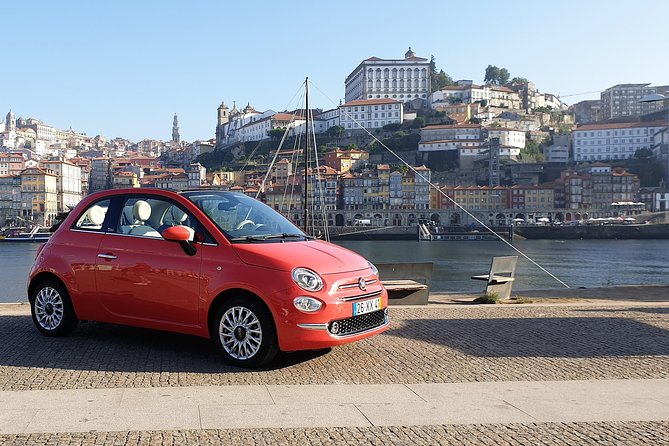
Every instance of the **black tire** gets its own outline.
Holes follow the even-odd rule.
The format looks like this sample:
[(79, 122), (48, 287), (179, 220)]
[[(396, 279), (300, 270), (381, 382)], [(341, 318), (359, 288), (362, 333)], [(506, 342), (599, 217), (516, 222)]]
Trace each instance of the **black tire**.
[(64, 286), (58, 281), (51, 279), (40, 281), (31, 294), (30, 301), (32, 318), (35, 325), (42, 335), (49, 337), (55, 337), (64, 336), (72, 332), (77, 326), (79, 322), (70, 299), (69, 294)]
[(250, 297), (236, 297), (226, 301), (218, 308), (211, 328), (212, 338), (216, 346), (226, 360), (233, 365), (245, 368), (257, 368), (271, 361), (279, 351), (275, 325), (271, 314), (264, 305)]

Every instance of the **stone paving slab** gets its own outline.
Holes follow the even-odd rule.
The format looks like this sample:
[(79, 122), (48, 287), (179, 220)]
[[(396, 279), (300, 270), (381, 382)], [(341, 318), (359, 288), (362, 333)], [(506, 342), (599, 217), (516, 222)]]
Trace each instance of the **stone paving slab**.
[(669, 380), (566, 381), (499, 383), (453, 383), (382, 386), (337, 385), (192, 387), (177, 389), (88, 389), (45, 391), (0, 392), (0, 434), (59, 432), (84, 432), (92, 430), (121, 431), (256, 428), (388, 426), (552, 422), (669, 421)]
[(44, 445), (101, 446), (180, 445), (243, 445), (258, 446), (281, 445), (331, 446), (350, 445), (420, 445), (424, 446), (441, 445), (498, 445), (523, 446), (541, 444), (554, 446), (571, 445), (647, 445), (658, 446), (669, 445), (669, 422), (658, 422), (545, 423), (469, 425), (320, 428), (251, 429), (104, 432), (34, 434), (0, 435), (0, 444), (40, 446)]
[(97, 323), (82, 324), (72, 335), (62, 338), (44, 338), (36, 331), (29, 316), (7, 316), (0, 313), (0, 390), (49, 390), (86, 388), (171, 387), (222, 385), (384, 384), (407, 384), (486, 381), (529, 381), (669, 378), (669, 307), (660, 304), (646, 305), (637, 304), (621, 306), (526, 306), (522, 305), (397, 307), (390, 308), (391, 328), (380, 336), (327, 351), (284, 354), (267, 368), (253, 371), (236, 368), (224, 363), (208, 340), (177, 334)]

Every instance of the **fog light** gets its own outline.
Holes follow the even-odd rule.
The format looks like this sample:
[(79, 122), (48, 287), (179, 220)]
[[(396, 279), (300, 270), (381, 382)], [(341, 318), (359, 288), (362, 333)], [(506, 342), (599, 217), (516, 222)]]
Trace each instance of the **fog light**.
[(339, 323), (335, 321), (335, 322), (332, 323), (330, 327), (330, 332), (335, 335), (339, 333), (340, 327), (339, 328)]
[(310, 297), (302, 296), (304, 297), (298, 297), (294, 299), (294, 305), (297, 310), (307, 313), (312, 313), (317, 311), (321, 309), (323, 305), (323, 303), (317, 299)]

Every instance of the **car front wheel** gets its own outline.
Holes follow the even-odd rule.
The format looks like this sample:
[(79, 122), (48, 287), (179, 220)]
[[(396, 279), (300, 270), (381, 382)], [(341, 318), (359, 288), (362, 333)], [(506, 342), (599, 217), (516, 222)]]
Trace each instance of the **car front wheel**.
[(227, 361), (236, 366), (248, 368), (259, 367), (269, 362), (276, 356), (278, 349), (275, 327), (270, 313), (264, 306), (248, 298), (236, 298), (228, 301), (218, 309), (214, 323), (212, 333), (215, 343)]
[(79, 322), (74, 311), (72, 304), (66, 289), (59, 283), (53, 280), (47, 280), (38, 284), (30, 298), (32, 318), (36, 327), (43, 335), (53, 337), (66, 335), (76, 328)]

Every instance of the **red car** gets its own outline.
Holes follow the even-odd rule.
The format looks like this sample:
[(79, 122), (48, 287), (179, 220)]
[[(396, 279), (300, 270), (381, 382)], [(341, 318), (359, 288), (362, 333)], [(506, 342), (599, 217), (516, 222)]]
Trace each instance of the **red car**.
[(29, 278), (28, 291), (34, 324), (45, 336), (62, 336), (72, 331), (82, 319), (160, 329), (211, 338), (228, 361), (237, 366), (256, 367), (269, 362), (278, 352), (324, 348), (360, 340), (380, 333), (388, 327), (387, 292), (379, 281), (377, 269), (361, 256), (338, 246), (309, 237), (278, 213), (262, 203), (243, 194), (204, 190), (179, 193), (155, 189), (126, 189), (99, 192), (85, 198), (62, 222), (46, 244), (39, 249)]

